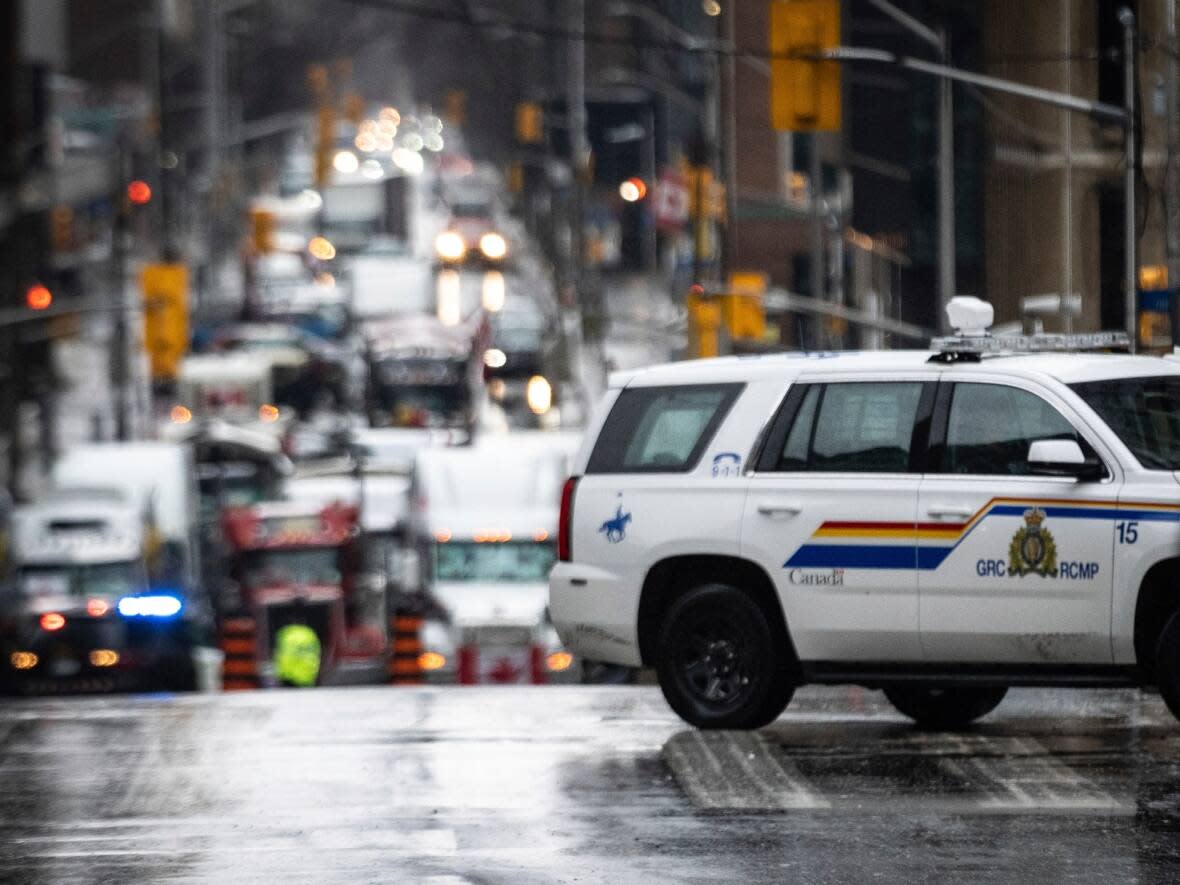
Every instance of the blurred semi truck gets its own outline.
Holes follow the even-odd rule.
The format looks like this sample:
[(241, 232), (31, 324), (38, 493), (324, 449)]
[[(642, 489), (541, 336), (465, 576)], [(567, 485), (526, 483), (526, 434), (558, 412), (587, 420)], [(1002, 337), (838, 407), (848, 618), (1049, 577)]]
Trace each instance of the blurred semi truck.
[(163, 442), (83, 446), (67, 452), (53, 469), (54, 489), (40, 501), (14, 511), (11, 550), (14, 574), (2, 601), (7, 686), (23, 692), (117, 690), (188, 690), (213, 681), (205, 675), (212, 651), (212, 609), (199, 581), (196, 481), (191, 456), (184, 447)]
[(429, 590), (445, 612), (444, 619), (427, 619), (422, 631), (424, 677), (431, 682), (526, 684), (578, 681), (574, 658), (563, 649), (547, 615), (547, 579), (554, 560), (559, 497), (567, 462), (564, 438), (548, 448), (532, 438), (528, 445), (517, 445), (512, 434), (464, 447), (422, 450), (416, 463), (416, 531), (423, 549), (423, 566)]

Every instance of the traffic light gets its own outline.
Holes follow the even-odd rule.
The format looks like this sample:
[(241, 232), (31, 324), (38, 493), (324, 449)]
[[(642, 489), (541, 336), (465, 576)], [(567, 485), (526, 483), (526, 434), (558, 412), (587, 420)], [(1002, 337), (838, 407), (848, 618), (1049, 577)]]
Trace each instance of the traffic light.
[(640, 178), (636, 177), (632, 177), (620, 183), (618, 191), (620, 196), (625, 202), (634, 203), (642, 200), (646, 197), (648, 190), (646, 183)]
[(127, 187), (127, 199), (134, 205), (140, 206), (148, 204), (152, 197), (152, 191), (150, 185), (146, 182), (142, 180), (132, 180)]
[(840, 45), (840, 0), (774, 0), (770, 7), (771, 85), (771, 118), (773, 127), (780, 130), (801, 131), (839, 130), (841, 126), (841, 76), (839, 63), (832, 60), (811, 60), (806, 57)]
[(50, 290), (42, 284), (37, 283), (30, 286), (26, 291), (25, 297), (26, 305), (29, 309), (37, 311), (45, 310), (51, 306), (53, 300), (53, 296)]
[(544, 127), (543, 110), (540, 105), (532, 102), (521, 102), (516, 105), (515, 114), (515, 131), (518, 142), (525, 144), (535, 144), (544, 141)]

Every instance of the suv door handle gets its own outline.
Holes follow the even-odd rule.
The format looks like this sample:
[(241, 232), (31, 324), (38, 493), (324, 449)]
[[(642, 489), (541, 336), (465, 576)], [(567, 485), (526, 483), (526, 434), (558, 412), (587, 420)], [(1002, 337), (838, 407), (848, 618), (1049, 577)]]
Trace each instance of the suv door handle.
[(937, 518), (952, 517), (966, 519), (972, 516), (975, 511), (970, 507), (950, 505), (933, 505), (927, 509), (928, 515)]
[(757, 512), (762, 515), (770, 518), (779, 519), (791, 517), (800, 513), (802, 509), (801, 505), (788, 503), (774, 502), (761, 502), (757, 504)]

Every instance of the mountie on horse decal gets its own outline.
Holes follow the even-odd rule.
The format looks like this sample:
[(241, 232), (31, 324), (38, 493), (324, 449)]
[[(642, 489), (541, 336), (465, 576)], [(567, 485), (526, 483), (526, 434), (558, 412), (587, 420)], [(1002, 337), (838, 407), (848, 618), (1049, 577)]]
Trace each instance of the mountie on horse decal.
[(618, 543), (625, 539), (626, 527), (632, 520), (632, 514), (624, 511), (621, 503), (617, 508), (615, 516), (603, 522), (599, 530), (606, 535), (606, 539), (611, 543)]

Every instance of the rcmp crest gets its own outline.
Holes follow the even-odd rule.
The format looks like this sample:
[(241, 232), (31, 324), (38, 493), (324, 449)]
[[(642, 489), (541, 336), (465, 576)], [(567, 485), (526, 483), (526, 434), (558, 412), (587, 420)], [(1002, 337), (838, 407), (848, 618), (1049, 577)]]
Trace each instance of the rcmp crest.
[(1045, 512), (1041, 509), (1035, 507), (1023, 513), (1025, 525), (1015, 533), (1010, 544), (1007, 573), (1011, 576), (1023, 576), (1027, 574), (1038, 574), (1044, 577), (1056, 577), (1058, 573), (1056, 545), (1053, 536), (1044, 526)]

